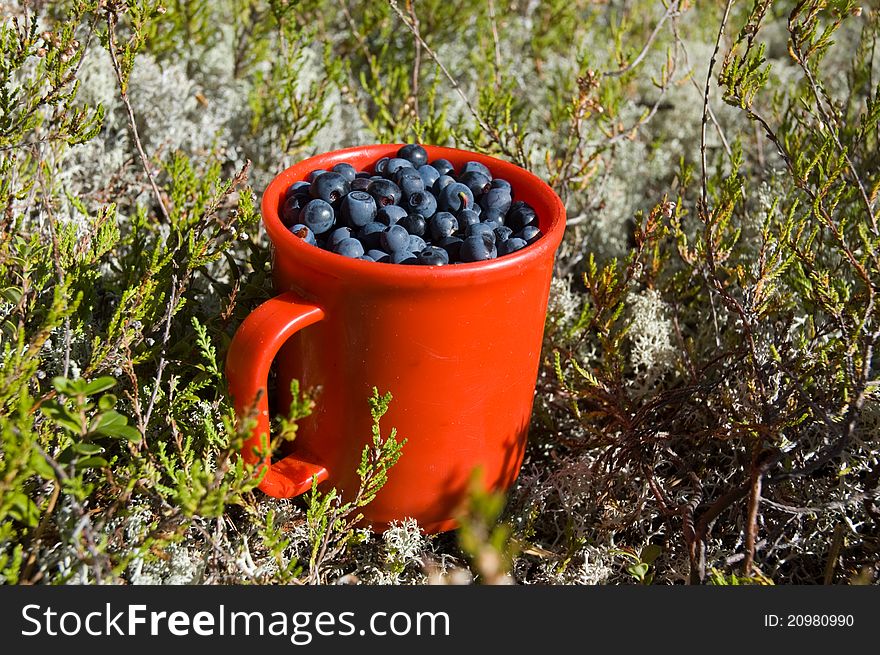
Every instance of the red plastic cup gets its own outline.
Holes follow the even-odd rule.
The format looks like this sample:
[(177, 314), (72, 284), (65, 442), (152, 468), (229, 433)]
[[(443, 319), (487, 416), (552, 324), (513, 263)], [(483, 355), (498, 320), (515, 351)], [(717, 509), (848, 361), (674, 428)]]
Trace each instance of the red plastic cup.
[(270, 184), (262, 197), (262, 218), (274, 248), (273, 278), (280, 295), (259, 306), (240, 326), (229, 349), (226, 365), (229, 390), (239, 416), (256, 405), (258, 424), (241, 452), (246, 461), (255, 464), (266, 449), (269, 429), (267, 378), (273, 359), (276, 363), (280, 407), (289, 407), (292, 379), (317, 393), (315, 411), (301, 423), (288, 453), (278, 461), (263, 460), (261, 467), (268, 467), (259, 489), (272, 497), (287, 498), (309, 491), (314, 478), (351, 496), (358, 488), (357, 469), (364, 446), (372, 440), (368, 400), (374, 387), (394, 395), (382, 423), (385, 434), (393, 425), (407, 441), (398, 462), (389, 472), (387, 483), (362, 513), (375, 530), (384, 530), (391, 521), (413, 517), (427, 533), (456, 528), (455, 518), (467, 497), (472, 473), (479, 467), (485, 490), (506, 490), (514, 481), (522, 464), (538, 369), (554, 258), (566, 225), (563, 203), (547, 184), (530, 172), (502, 160), (457, 149), (426, 146), (430, 161), (447, 158), (457, 169), (468, 161), (478, 161), (513, 185), (515, 199), (526, 201), (536, 210), (543, 237), (518, 252), (486, 262), (433, 267), (377, 263), (344, 257), (308, 244), (289, 232), (279, 220), (279, 205), (287, 188), (313, 171), (344, 162), (368, 171), (380, 157), (394, 156), (400, 145), (373, 145), (330, 152), (303, 161), (282, 172)]

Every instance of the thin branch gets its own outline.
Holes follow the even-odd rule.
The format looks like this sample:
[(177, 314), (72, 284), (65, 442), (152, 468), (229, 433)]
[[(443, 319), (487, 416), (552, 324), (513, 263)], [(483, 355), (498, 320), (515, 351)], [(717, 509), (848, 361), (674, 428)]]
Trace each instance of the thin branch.
[(116, 15), (112, 12), (108, 12), (107, 16), (108, 34), (108, 48), (117, 80), (119, 85), (120, 95), (128, 115), (128, 123), (137, 151), (162, 215), (166, 223), (170, 223), (170, 215), (165, 205), (160, 191), (156, 183), (150, 166), (149, 159), (145, 151), (138, 132), (135, 115), (127, 93), (126, 86), (118, 59), (115, 35)]
[(760, 508), (763, 477), (767, 473), (768, 462), (772, 461), (772, 457), (775, 451), (763, 451), (756, 456), (752, 468), (745, 531), (745, 555), (743, 565), (744, 576), (751, 576), (756, 546), (758, 517)]
[(412, 76), (412, 87), (411, 91), (413, 100), (413, 106), (416, 118), (420, 122), (419, 88), (421, 65), (421, 45), (419, 27), (420, 29), (419, 21), (414, 6), (413, 0), (406, 0), (414, 31), (414, 60)]
[[(707, 106), (708, 116), (714, 127), (718, 135), (726, 154), (730, 157), (732, 156), (732, 149), (711, 106)], [(684, 42), (679, 35), (678, 30), (678, 16), (673, 16), (671, 22), (672, 29), (677, 43), (681, 48), (686, 69), (691, 69), (689, 56), (687, 48)], [(696, 79), (691, 75), (687, 75), (691, 83), (702, 98), (703, 91)], [(763, 152), (759, 150), (759, 156)]]
[(703, 100), (703, 106), (701, 124), (700, 149), (701, 161), (701, 200), (704, 210), (708, 207), (706, 150), (706, 125), (708, 121), (710, 91), (712, 74), (732, 5), (734, 0), (727, 0), (722, 20), (718, 32), (713, 52), (707, 72)]
[(181, 285), (178, 285), (176, 273), (172, 273), (172, 291), (165, 317), (165, 325), (160, 350), (160, 357), (154, 382), (153, 388), (143, 420), (144, 430), (144, 438), (146, 438), (146, 430), (157, 398), (166, 364), (166, 350), (170, 337), (170, 330), (173, 317), (182, 292)]
[[(86, 544), (86, 549), (92, 558), (91, 569), (95, 577), (95, 582), (99, 584), (103, 582), (103, 567), (101, 563), (102, 558), (106, 557), (99, 550), (96, 543), (89, 513), (80, 503), (73, 494), (69, 494), (67, 497), (73, 509), (80, 518), (74, 531), (71, 536), (76, 541), (81, 534)], [(58, 485), (70, 479), (68, 475), (62, 466), (38, 444), (34, 443), (34, 447), (53, 470), (58, 478)]]
[[(61, 262), (60, 246), (55, 228), (56, 219), (49, 200), (50, 196), (45, 177), (44, 159), (41, 146), (40, 151), (40, 161), (38, 177), (42, 194), (42, 205), (46, 211), (48, 219), (48, 226), (53, 249), (53, 259), (58, 286), (63, 287), (65, 280), (65, 274)], [(70, 317), (66, 316), (64, 322), (64, 352), (62, 360), (62, 374), (65, 378), (69, 375), (71, 344), (72, 335)]]
[(603, 76), (610, 77), (620, 76), (632, 70), (638, 66), (646, 56), (664, 23), (670, 18), (678, 15), (680, 0), (674, 0), (669, 6), (664, 14), (655, 26), (654, 29), (640, 52), (633, 61), (616, 70), (608, 71), (603, 72)]
[(490, 135), (496, 133), (488, 126), (456, 80), (439, 58), (435, 51), (428, 45), (414, 26), (401, 10), (395, 0), (387, 0), (389, 5), (395, 13), (414, 36), (440, 69), (443, 74), (452, 86), (454, 90), (464, 103), (478, 124), (480, 128)]
[(498, 73), (502, 68), (502, 62), (498, 29), (494, 4), (494, 0), (487, 0), (488, 8), (488, 12), (494, 48), (495, 76), (496, 89), (500, 84), (500, 77)]

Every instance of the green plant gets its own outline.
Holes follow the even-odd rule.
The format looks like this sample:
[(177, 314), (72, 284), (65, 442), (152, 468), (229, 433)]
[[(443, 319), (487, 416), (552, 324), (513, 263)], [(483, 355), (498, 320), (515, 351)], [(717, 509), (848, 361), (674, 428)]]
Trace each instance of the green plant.
[(335, 487), (323, 492), (319, 491), (315, 482), (308, 498), (306, 518), (308, 530), (308, 539), (311, 545), (309, 579), (315, 583), (325, 580), (322, 568), (329, 561), (343, 554), (347, 547), (362, 540), (364, 535), (354, 529), (364, 519), (360, 509), (371, 502), (387, 481), (388, 470), (400, 459), (406, 440), (398, 441), (394, 427), (386, 438), (381, 437), (380, 420), (387, 411), (392, 399), (390, 392), (381, 397), (375, 387), (369, 401), (371, 418), (373, 422), (371, 443), (364, 447), (357, 472), (360, 482), (356, 490), (347, 501)]
[(614, 552), (625, 559), (626, 563), (625, 568), (626, 572), (638, 583), (644, 585), (649, 585), (653, 583), (655, 575), (651, 568), (655, 561), (662, 553), (662, 547), (655, 544), (648, 544), (642, 548), (639, 552), (629, 549), (621, 549)]
[(484, 490), (481, 481), (482, 472), (477, 468), (471, 479), (469, 500), (468, 505), (459, 517), (458, 542), (478, 576), (476, 580), (485, 584), (505, 584), (511, 581), (510, 573), (513, 561), (521, 548), (520, 544), (513, 536), (512, 525), (500, 520), (505, 506), (506, 497), (503, 492), (493, 492)]

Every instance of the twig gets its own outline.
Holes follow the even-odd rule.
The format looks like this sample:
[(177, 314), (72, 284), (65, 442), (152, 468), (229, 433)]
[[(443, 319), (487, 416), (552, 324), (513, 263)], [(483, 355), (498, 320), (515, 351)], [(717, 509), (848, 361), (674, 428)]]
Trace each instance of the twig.
[(412, 32), (414, 36), (440, 69), (452, 86), (454, 90), (464, 103), (480, 127), (488, 134), (497, 134), (485, 122), (455, 79), (448, 70), (439, 58), (435, 51), (428, 45), (401, 10), (395, 0), (387, 0), (389, 5), (408, 29)]
[(420, 121), (419, 88), (421, 65), (421, 45), (419, 27), (420, 29), (419, 21), (414, 6), (413, 0), (407, 0), (407, 5), (413, 26), (414, 34), (414, 60), (412, 76), (412, 91), (413, 107), (417, 121)]
[(700, 149), (701, 163), (701, 199), (704, 210), (708, 207), (707, 175), (706, 152), (706, 125), (708, 121), (710, 89), (711, 84), (712, 74), (731, 8), (734, 0), (727, 0), (722, 20), (718, 32), (713, 52), (707, 72), (703, 100), (703, 107), (701, 123)]
[(36, 562), (38, 551), (37, 547), (39, 544), (56, 506), (60, 493), (60, 485), (57, 481), (53, 486), (48, 504), (41, 520), (30, 539), (28, 547), (31, 552), (25, 567), (21, 575), (21, 579), (25, 581), (29, 581), (30, 575)]
[(823, 585), (829, 585), (832, 583), (837, 562), (844, 539), (844, 528), (843, 524), (838, 524), (834, 530), (831, 546), (830, 547), (823, 578)]
[(762, 503), (777, 510), (790, 514), (797, 515), (819, 514), (829, 512), (841, 510), (868, 500), (876, 500), (880, 495), (880, 491), (874, 489), (873, 491), (859, 492), (853, 494), (846, 498), (817, 505), (809, 506), (795, 506), (771, 500), (767, 498), (762, 498)]
[[(732, 149), (711, 106), (707, 106), (708, 116), (714, 127), (718, 135), (726, 154), (730, 157), (732, 156)], [(677, 15), (672, 17), (671, 24), (676, 43), (681, 47), (686, 69), (691, 69), (689, 56), (687, 48), (684, 42), (680, 37), (678, 33), (678, 24)], [(692, 74), (687, 76), (698, 93), (702, 96), (703, 90)], [(759, 149), (759, 157), (763, 155), (763, 151)], [(760, 165), (763, 167), (763, 160)]]
[(494, 48), (495, 76), (495, 85), (497, 90), (500, 85), (500, 79), (499, 72), (502, 68), (502, 62), (498, 29), (494, 4), (494, 0), (487, 0), (489, 18)]
[(170, 338), (170, 330), (173, 317), (182, 292), (177, 280), (177, 274), (172, 272), (172, 291), (165, 317), (165, 324), (163, 336), (160, 348), (160, 359), (158, 365), (153, 388), (144, 417), (144, 438), (146, 438), (146, 431), (155, 403), (161, 383), (164, 370), (166, 363), (166, 350), (168, 342)]
[(616, 70), (608, 71), (603, 72), (603, 76), (614, 77), (622, 75), (637, 67), (644, 59), (666, 20), (678, 14), (680, 0), (671, 3), (664, 14), (655, 26), (647, 41), (640, 52), (633, 61)]
[(761, 501), (762, 481), (767, 469), (765, 462), (771, 460), (774, 451), (763, 451), (757, 455), (752, 466), (752, 471), (745, 530), (745, 555), (743, 563), (743, 571), (745, 576), (751, 576), (756, 545), (758, 514)]
[(115, 30), (117, 15), (109, 10), (107, 14), (108, 38), (108, 48), (117, 80), (119, 84), (120, 96), (126, 109), (128, 117), (128, 125), (131, 131), (137, 151), (162, 215), (166, 223), (170, 223), (170, 216), (164, 202), (160, 191), (156, 183), (145, 151), (138, 132), (135, 115), (127, 93), (126, 86), (118, 59), (116, 49)]
[[(43, 198), (42, 204), (46, 211), (48, 218), (48, 226), (53, 248), (53, 260), (56, 273), (57, 283), (59, 287), (63, 286), (65, 278), (64, 271), (61, 262), (60, 246), (55, 228), (55, 217), (51, 205), (44, 172), (44, 158), (41, 145), (39, 158), (40, 162), (38, 175)], [(62, 374), (65, 379), (68, 375), (70, 367), (71, 331), (70, 317), (66, 316), (64, 322), (64, 352), (62, 360)]]
[[(95, 582), (99, 584), (103, 582), (103, 568), (101, 564), (102, 555), (98, 549), (94, 537), (93, 529), (88, 513), (73, 494), (67, 496), (72, 507), (80, 518), (72, 536), (73, 540), (82, 535), (86, 543), (86, 549), (92, 557), (92, 564), (91, 569), (95, 576)], [(61, 465), (38, 444), (34, 442), (34, 447), (43, 457), (56, 474), (59, 484), (69, 479), (69, 477)]]

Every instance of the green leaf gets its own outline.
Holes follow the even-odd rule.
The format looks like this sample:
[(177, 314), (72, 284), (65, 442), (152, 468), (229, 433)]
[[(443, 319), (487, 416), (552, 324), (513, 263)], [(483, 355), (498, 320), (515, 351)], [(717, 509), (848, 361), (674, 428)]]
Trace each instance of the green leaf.
[(662, 547), (656, 544), (648, 544), (641, 550), (640, 558), (642, 562), (649, 565), (653, 563), (662, 552)]
[(56, 477), (55, 472), (44, 457), (38, 452), (32, 452), (30, 463), (30, 468), (43, 478), (47, 480), (54, 480)]
[(61, 376), (57, 376), (52, 379), (52, 384), (56, 391), (61, 394), (70, 395), (68, 392), (70, 387), (68, 379)]
[(22, 293), (21, 289), (18, 287), (7, 287), (0, 290), (0, 297), (1, 297), (8, 302), (13, 305), (17, 305), (21, 301)]
[(93, 455), (104, 452), (104, 448), (96, 444), (90, 443), (76, 443), (70, 447), (77, 453), (83, 455)]
[(41, 405), (40, 409), (43, 414), (58, 425), (75, 434), (81, 433), (81, 425), (78, 417), (73, 413), (63, 404), (55, 400), (48, 400)]
[(40, 513), (38, 508), (31, 498), (22, 492), (14, 492), (6, 498), (10, 505), (9, 514), (12, 518), (30, 527), (34, 527), (37, 525)]
[(87, 468), (99, 468), (109, 466), (108, 462), (105, 458), (94, 456), (96, 457), (89, 457), (76, 461), (76, 468), (79, 470)]
[(102, 376), (91, 381), (84, 387), (83, 392), (84, 395), (93, 395), (109, 389), (116, 385), (116, 381), (114, 378), (107, 376)]
[(627, 566), (627, 571), (634, 577), (640, 580), (643, 580), (649, 569), (649, 565), (645, 563), (639, 563), (639, 564)]
[(117, 397), (113, 394), (105, 394), (99, 399), (98, 406), (101, 411), (108, 411), (113, 409), (116, 405), (117, 401)]
[(128, 425), (128, 418), (114, 410), (112, 410), (97, 416), (93, 423), (92, 432), (106, 436), (117, 438), (123, 438), (135, 443), (139, 442), (141, 438), (140, 433), (134, 428)]

